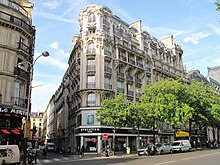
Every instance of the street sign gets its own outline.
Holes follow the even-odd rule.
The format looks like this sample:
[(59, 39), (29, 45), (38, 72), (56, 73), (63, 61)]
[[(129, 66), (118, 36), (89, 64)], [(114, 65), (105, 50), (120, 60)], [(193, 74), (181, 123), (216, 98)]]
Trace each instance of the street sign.
[(106, 140), (108, 139), (108, 134), (104, 133), (103, 135), (103, 139)]

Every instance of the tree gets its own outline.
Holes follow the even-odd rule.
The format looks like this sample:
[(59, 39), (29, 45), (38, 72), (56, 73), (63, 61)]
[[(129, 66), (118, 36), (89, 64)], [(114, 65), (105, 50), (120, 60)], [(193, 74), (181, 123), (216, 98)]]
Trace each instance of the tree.
[(97, 120), (104, 124), (105, 124), (108, 126), (112, 126), (113, 128), (113, 150), (115, 154), (115, 136), (116, 128), (119, 128), (125, 125), (126, 121), (126, 112), (125, 114), (126, 104), (124, 95), (120, 94), (115, 99), (109, 100), (104, 100), (101, 105), (101, 109), (97, 110), (96, 114), (97, 116)]
[(217, 0), (217, 2), (215, 2), (216, 8), (216, 10), (220, 11), (220, 0)]
[(146, 126), (146, 122), (148, 121), (146, 117), (148, 115), (144, 112), (146, 112), (143, 107), (142, 108), (140, 104), (138, 103), (140, 102), (130, 102), (127, 107), (125, 113), (126, 111), (127, 125), (125, 126), (131, 127), (135, 130), (136, 130), (138, 134), (136, 146), (138, 149), (140, 145), (140, 129), (142, 126)]
[(162, 123), (166, 123), (174, 128), (174, 130), (189, 121), (189, 120), (192, 116), (193, 112), (193, 108), (190, 107), (186, 102), (186, 98), (188, 97), (187, 88), (185, 84), (180, 81), (176, 80), (167, 79), (162, 81), (157, 82), (153, 85), (151, 85), (147, 86), (144, 90), (144, 94), (141, 96), (140, 101), (141, 99), (141, 104), (146, 108), (148, 115), (149, 118), (153, 118), (153, 124), (151, 124), (154, 128), (158, 128), (159, 124)]

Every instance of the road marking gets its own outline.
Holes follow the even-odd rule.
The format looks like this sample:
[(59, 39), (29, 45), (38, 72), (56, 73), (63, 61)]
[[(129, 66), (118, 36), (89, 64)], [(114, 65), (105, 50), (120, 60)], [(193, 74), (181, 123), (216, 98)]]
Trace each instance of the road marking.
[(155, 165), (160, 165), (172, 163), (177, 162), (175, 161), (167, 161), (169, 162), (165, 162), (154, 164)]
[(194, 157), (184, 158), (186, 159), (181, 159), (181, 160), (185, 161), (183, 160), (188, 160), (198, 158), (210, 156), (212, 154), (205, 154), (207, 155), (203, 155)]

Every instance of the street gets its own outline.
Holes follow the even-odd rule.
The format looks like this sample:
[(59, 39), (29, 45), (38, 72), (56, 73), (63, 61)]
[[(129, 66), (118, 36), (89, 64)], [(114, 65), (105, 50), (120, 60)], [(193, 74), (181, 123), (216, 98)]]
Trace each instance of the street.
[(43, 165), (43, 164), (50, 165), (50, 164), (57, 165), (62, 164), (69, 165), (67, 164), (82, 165), (111, 165), (115, 164), (120, 165), (137, 165), (135, 164), (142, 165), (187, 165), (185, 164), (192, 165), (218, 165), (220, 161), (220, 150), (218, 149), (214, 149), (212, 150), (204, 150), (188, 152), (163, 155), (151, 156), (140, 156), (140, 157), (136, 155), (123, 155), (112, 157), (98, 157), (95, 155), (86, 155), (82, 158), (78, 156), (65, 156), (59, 155), (52, 153), (48, 153), (48, 154), (47, 158), (45, 158), (39, 157), (38, 163), (36, 164)]

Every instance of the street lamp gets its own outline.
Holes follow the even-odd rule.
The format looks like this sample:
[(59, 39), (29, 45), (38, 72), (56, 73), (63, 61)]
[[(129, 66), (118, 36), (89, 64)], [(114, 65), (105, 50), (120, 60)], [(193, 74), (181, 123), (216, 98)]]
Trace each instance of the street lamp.
[(33, 73), (34, 66), (36, 62), (41, 56), (46, 57), (50, 56), (48, 55), (50, 54), (46, 51), (45, 51), (35, 59), (31, 65), (31, 63), (27, 61), (27, 62), (30, 67), (30, 77), (29, 81), (30, 85), (29, 83), (28, 93), (28, 97), (27, 110), (27, 118), (29, 122), (30, 120), (30, 115), (31, 109), (30, 111), (31, 106), (30, 108), (31, 98), (31, 91), (32, 87)]
[[(30, 113), (31, 109), (30, 111), (31, 95), (32, 84), (33, 76), (33, 72), (34, 66), (36, 62), (41, 56), (46, 57), (50, 56), (48, 55), (50, 54), (46, 51), (43, 52), (43, 53), (36, 58), (33, 62), (33, 63), (28, 62), (30, 61), (25, 61), (25, 63), (22, 63), (22, 62), (18, 64), (18, 66), (22, 67), (26, 64), (28, 64), (30, 68), (30, 76), (29, 81), (28, 94), (27, 113), (26, 120), (26, 124), (25, 126), (27, 130), (27, 120), (30, 124)], [(28, 138), (24, 137), (24, 148), (23, 152), (24, 150), (23, 164), (25, 165), (26, 163), (26, 151), (27, 143), (27, 139)], [(32, 140), (33, 140), (33, 131), (32, 133)], [(33, 141), (32, 141), (32, 145), (33, 145)], [(29, 130), (26, 131), (29, 132)]]

